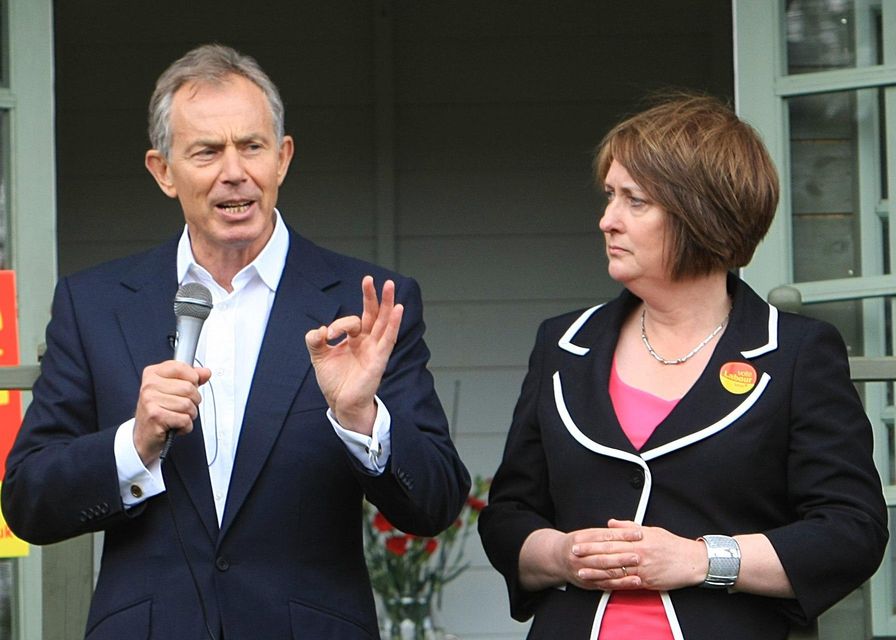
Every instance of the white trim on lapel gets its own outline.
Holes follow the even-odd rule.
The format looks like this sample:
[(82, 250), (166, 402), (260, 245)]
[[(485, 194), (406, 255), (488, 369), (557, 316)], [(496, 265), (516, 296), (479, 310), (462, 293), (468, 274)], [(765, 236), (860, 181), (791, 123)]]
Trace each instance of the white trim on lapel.
[(577, 426), (569, 413), (565, 403), (559, 371), (553, 374), (553, 383), (555, 404), (562, 421), (573, 438), (584, 447), (598, 454), (623, 460), (636, 464), (644, 471), (645, 480), (634, 521), (641, 525), (646, 509), (647, 503), (652, 485), (652, 478), (649, 467), (641, 457), (627, 452), (602, 445), (585, 436)]
[(682, 632), (670, 595), (667, 591), (661, 591), (660, 594), (662, 601), (674, 640), (684, 640), (683, 630)]
[(558, 342), (559, 347), (575, 355), (583, 356), (589, 353), (590, 348), (583, 347), (576, 345), (571, 342), (574, 336), (593, 314), (604, 305), (600, 304), (592, 307), (584, 311), (572, 324), (563, 335)]
[(749, 410), (758, 400), (766, 388), (771, 379), (768, 373), (763, 373), (758, 383), (749, 396), (733, 410), (717, 422), (700, 430), (656, 448), (643, 452), (640, 456), (645, 460), (651, 460), (714, 435), (727, 427)]
[(613, 591), (604, 591), (601, 596), (595, 615), (590, 635), (589, 636), (589, 640), (598, 640), (598, 636), (607, 605)]
[(778, 348), (778, 309), (769, 303), (768, 332), (768, 342), (764, 345), (754, 349), (740, 352), (744, 358), (751, 359), (775, 350)]

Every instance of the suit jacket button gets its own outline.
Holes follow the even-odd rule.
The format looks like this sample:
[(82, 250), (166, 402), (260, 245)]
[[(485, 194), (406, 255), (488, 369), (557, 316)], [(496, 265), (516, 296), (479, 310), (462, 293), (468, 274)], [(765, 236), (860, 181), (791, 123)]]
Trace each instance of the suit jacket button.
[(218, 570), (223, 572), (229, 569), (230, 565), (226, 558), (222, 557), (218, 557), (215, 562), (215, 564)]
[(638, 469), (632, 476), (630, 482), (631, 486), (636, 489), (641, 489), (644, 485), (644, 474), (642, 470)]

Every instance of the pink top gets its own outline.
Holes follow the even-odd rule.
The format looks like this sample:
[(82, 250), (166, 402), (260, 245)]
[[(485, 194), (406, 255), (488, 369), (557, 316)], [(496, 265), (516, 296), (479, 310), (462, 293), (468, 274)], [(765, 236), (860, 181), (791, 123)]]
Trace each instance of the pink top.
[[(673, 636), (659, 592), (646, 590), (614, 591), (609, 601), (600, 627), (599, 640), (629, 640), (634, 637), (643, 640), (672, 640)], [(618, 420), (624, 432), (635, 448), (639, 450), (657, 427), (668, 415), (679, 400), (666, 400), (628, 385), (618, 377), (614, 358), (610, 374), (609, 393)]]

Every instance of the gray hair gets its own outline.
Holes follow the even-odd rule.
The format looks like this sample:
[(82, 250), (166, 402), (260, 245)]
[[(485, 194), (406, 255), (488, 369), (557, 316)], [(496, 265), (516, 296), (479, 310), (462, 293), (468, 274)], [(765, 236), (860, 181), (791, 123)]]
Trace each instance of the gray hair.
[(253, 58), (242, 54), (229, 47), (217, 44), (207, 44), (195, 48), (173, 63), (159, 78), (149, 104), (149, 138), (152, 146), (168, 159), (172, 140), (171, 121), (171, 107), (174, 94), (183, 86), (190, 83), (202, 83), (219, 84), (226, 81), (228, 76), (239, 75), (251, 81), (261, 89), (268, 102), (278, 145), (284, 139), (284, 108), (278, 89)]

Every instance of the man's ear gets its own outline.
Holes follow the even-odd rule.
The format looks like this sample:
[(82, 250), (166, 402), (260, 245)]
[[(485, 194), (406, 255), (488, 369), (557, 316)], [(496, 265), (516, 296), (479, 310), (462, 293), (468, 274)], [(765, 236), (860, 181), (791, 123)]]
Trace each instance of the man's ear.
[(288, 135), (285, 135), (281, 143), (278, 153), (278, 168), (277, 172), (278, 186), (282, 185), (287, 173), (288, 168), (294, 153), (294, 142), (292, 137)]
[(168, 196), (172, 198), (177, 198), (177, 192), (171, 174), (170, 167), (167, 160), (161, 152), (155, 149), (150, 149), (145, 156), (145, 165), (148, 170), (156, 181), (161, 190)]

